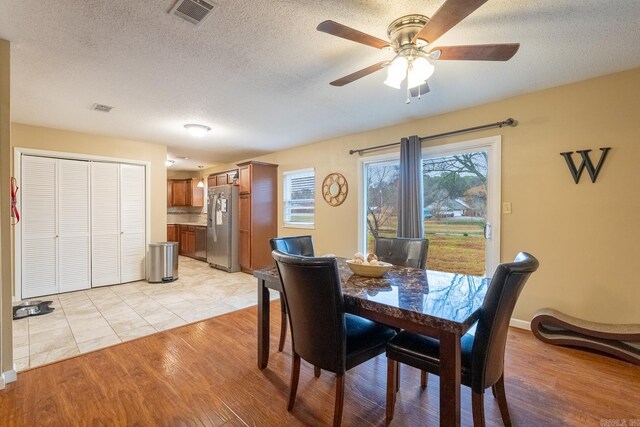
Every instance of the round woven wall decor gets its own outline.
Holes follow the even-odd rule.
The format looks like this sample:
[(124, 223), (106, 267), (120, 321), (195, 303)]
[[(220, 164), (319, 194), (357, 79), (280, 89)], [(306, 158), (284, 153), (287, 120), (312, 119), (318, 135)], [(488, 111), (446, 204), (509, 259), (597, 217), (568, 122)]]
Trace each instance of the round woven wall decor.
[(331, 173), (325, 177), (322, 186), (322, 195), (326, 202), (332, 206), (338, 206), (342, 204), (348, 195), (348, 184), (346, 179), (341, 173)]

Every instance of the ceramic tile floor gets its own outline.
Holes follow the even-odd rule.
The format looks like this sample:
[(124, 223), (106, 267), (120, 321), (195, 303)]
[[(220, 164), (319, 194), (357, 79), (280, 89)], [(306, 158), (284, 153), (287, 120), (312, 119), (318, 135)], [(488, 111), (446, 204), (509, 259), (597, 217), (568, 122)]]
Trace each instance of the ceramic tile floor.
[[(38, 366), (136, 338), (201, 320), (257, 304), (256, 280), (253, 276), (243, 273), (228, 273), (210, 268), (207, 263), (180, 256), (179, 265), (179, 280), (168, 284), (152, 284), (142, 281), (37, 298), (33, 300), (51, 300), (55, 309), (52, 313), (13, 321), (14, 363), (18, 371)], [(271, 299), (277, 298), (277, 294), (272, 292)]]

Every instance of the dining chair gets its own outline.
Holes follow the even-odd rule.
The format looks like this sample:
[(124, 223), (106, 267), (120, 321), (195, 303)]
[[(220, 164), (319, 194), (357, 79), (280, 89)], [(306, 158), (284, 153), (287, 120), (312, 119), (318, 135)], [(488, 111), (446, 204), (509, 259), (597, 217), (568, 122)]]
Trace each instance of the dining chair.
[(335, 257), (305, 257), (285, 254), (279, 251), (273, 251), (272, 255), (275, 260), (288, 310), (292, 342), (292, 368), (288, 410), (292, 410), (295, 402), (300, 370), (300, 360), (303, 359), (318, 368), (332, 372), (337, 375), (333, 426), (341, 425), (344, 395), (345, 372), (350, 369), (372, 358), (384, 353), (387, 341), (395, 335), (395, 331), (383, 325), (361, 317), (346, 313), (337, 263)]
[[(304, 235), (302, 236), (298, 236), (274, 238), (270, 239), (270, 245), (272, 250), (277, 250), (287, 254), (311, 257), (315, 256), (312, 236), (308, 235)], [(287, 327), (287, 316), (286, 305), (282, 293), (280, 293), (281, 313), (281, 325), (278, 349), (279, 353), (283, 350), (286, 337)], [(319, 372), (316, 372), (316, 376), (319, 376)]]
[(396, 265), (424, 269), (426, 268), (426, 261), (429, 241), (427, 239), (401, 238), (395, 238), (379, 237), (375, 239), (374, 248), (374, 252), (378, 260), (390, 263)]
[[(497, 400), (504, 426), (511, 426), (504, 385), (504, 358), (509, 322), (518, 297), (530, 275), (537, 270), (539, 263), (535, 257), (525, 252), (520, 252), (513, 262), (500, 264), (497, 268), (487, 290), (474, 333), (467, 333), (461, 339), (461, 382), (472, 389), (472, 407), (474, 426), (481, 427), (485, 425), (484, 414), (484, 389), (491, 387), (494, 396)], [(397, 390), (393, 383), (396, 377), (395, 371), (399, 362), (422, 370), (421, 386), (425, 388), (427, 384), (426, 372), (439, 375), (439, 340), (408, 332), (403, 330), (388, 342), (386, 354), (388, 359), (387, 398), (387, 424), (393, 417)]]
[[(380, 261), (387, 262), (395, 265), (422, 269), (426, 269), (426, 261), (429, 241), (427, 239), (413, 238), (397, 238), (377, 237), (374, 242), (374, 252)], [(399, 390), (400, 380), (400, 367), (396, 368), (396, 390)], [(395, 330), (399, 333), (399, 328)]]

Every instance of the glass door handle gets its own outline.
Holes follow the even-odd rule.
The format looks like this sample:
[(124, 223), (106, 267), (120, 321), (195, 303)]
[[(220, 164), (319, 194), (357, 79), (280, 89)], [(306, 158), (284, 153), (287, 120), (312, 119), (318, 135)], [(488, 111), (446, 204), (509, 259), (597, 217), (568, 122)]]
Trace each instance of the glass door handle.
[(484, 238), (487, 240), (491, 239), (491, 224), (485, 222), (483, 234), (484, 232)]

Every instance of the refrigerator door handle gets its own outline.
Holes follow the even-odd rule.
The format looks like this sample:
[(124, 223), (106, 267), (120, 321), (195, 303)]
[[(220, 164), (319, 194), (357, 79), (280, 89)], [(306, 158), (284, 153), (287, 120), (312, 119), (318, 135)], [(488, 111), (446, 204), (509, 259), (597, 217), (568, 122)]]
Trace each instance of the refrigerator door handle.
[(218, 210), (218, 194), (215, 194), (213, 198), (213, 200), (212, 219), (211, 217), (212, 223), (213, 241), (217, 243), (217, 227), (216, 218)]

